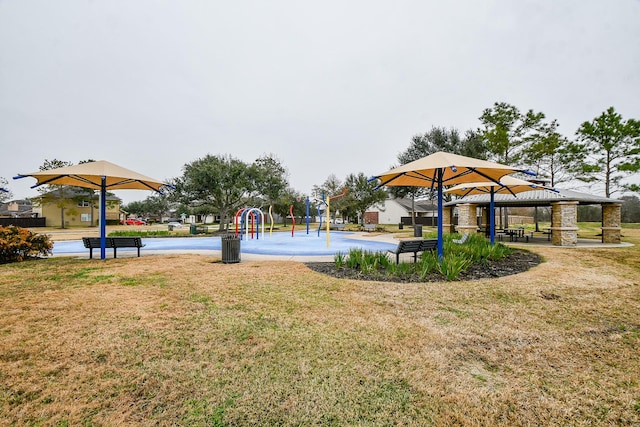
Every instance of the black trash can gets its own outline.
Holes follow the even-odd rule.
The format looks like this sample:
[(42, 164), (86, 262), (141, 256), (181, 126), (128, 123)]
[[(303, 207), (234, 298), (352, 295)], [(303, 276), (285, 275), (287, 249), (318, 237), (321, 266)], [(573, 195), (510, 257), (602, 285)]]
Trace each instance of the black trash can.
[(168, 227), (168, 231), (173, 231), (174, 227), (173, 225), (169, 224)]
[(222, 262), (226, 264), (227, 263), (240, 263), (240, 238), (234, 234), (228, 234), (221, 237)]
[(404, 225), (401, 221), (398, 225), (399, 230), (403, 230), (404, 226)]
[(414, 228), (414, 237), (419, 237), (421, 238), (423, 234), (422, 231), (422, 225), (415, 225)]
[(197, 233), (197, 225), (195, 224), (190, 224), (190, 234), (192, 235), (196, 235)]

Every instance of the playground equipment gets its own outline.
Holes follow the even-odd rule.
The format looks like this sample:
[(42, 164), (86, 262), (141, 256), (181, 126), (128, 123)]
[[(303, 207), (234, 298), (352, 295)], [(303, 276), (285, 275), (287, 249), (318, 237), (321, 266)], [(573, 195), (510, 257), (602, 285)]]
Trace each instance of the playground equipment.
[(321, 206), (324, 205), (326, 209), (327, 204), (324, 199), (324, 195), (323, 193), (322, 199), (315, 199), (316, 204), (317, 208), (317, 215), (319, 219), (319, 224), (317, 232), (318, 237), (320, 236), (320, 232), (322, 228), (323, 223), (321, 211)]
[(329, 248), (330, 246), (330, 201), (336, 199), (343, 197), (348, 193), (345, 187), (342, 193), (328, 198), (325, 201), (325, 196), (323, 193), (322, 199), (314, 199), (317, 205), (318, 213), (320, 220), (318, 231), (318, 236), (320, 236), (320, 231), (323, 225), (321, 211), (321, 204), (326, 206), (325, 214), (326, 220), (325, 219), (326, 235), (326, 247)]
[[(245, 207), (237, 211), (235, 217), (235, 227), (236, 225), (235, 235), (240, 237), (241, 241), (245, 236), (251, 236), (251, 239), (259, 239), (260, 229), (260, 225), (262, 225), (262, 237), (264, 240), (265, 217), (264, 213), (258, 208), (253, 208)], [(342, 193), (331, 197), (325, 200), (325, 195), (323, 194), (321, 199), (313, 199), (317, 206), (318, 216), (320, 221), (317, 233), (319, 238), (323, 224), (321, 212), (321, 206), (325, 204), (326, 208), (325, 217), (326, 215), (326, 247), (330, 248), (330, 201), (339, 198), (343, 197), (348, 193), (345, 187)], [(306, 198), (306, 234), (309, 234), (310, 224), (310, 207), (311, 201), (309, 197)], [(292, 221), (291, 237), (295, 237), (295, 227), (296, 223), (293, 211), (295, 205), (290, 205), (289, 211)], [(272, 235), (274, 221), (272, 213), (272, 206), (270, 205), (268, 213), (270, 218), (270, 227), (269, 234)]]
[(241, 241), (246, 233), (248, 239), (249, 234), (249, 227), (251, 224), (251, 238), (254, 239), (254, 231), (255, 233), (255, 238), (259, 240), (259, 229), (262, 224), (262, 237), (264, 240), (264, 214), (259, 208), (243, 208), (238, 210), (235, 216), (235, 222), (236, 228), (235, 233), (237, 237), (239, 234)]
[(328, 249), (330, 246), (330, 204), (331, 200), (337, 199), (346, 196), (347, 192), (347, 190), (345, 186), (342, 193), (338, 195), (330, 197), (327, 200), (326, 219), (326, 245)]
[(272, 213), (272, 209), (273, 207), (271, 204), (269, 207), (269, 211), (268, 211), (270, 219), (270, 225), (269, 234), (271, 237), (273, 229), (274, 221)]

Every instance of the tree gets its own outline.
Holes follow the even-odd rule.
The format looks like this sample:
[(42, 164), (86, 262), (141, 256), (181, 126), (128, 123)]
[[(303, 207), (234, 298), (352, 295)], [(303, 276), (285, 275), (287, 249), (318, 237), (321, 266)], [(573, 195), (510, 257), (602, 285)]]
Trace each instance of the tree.
[(621, 209), (621, 223), (640, 223), (640, 200), (637, 196), (633, 195), (631, 196), (624, 196), (620, 198), (623, 202)]
[(130, 214), (133, 214), (137, 216), (144, 216), (147, 212), (147, 207), (145, 201), (134, 201), (126, 205), (122, 206), (122, 210)]
[[(97, 206), (96, 205), (98, 201), (99, 197), (97, 191), (93, 189), (84, 187), (76, 187), (82, 190), (79, 190), (87, 195), (90, 206), (90, 211), (91, 223), (93, 227), (98, 225), (96, 221), (94, 221), (94, 210)], [(91, 159), (82, 160), (78, 163), (81, 164), (95, 162), (95, 160)], [(96, 203), (93, 203), (95, 199)]]
[(170, 202), (168, 196), (159, 194), (154, 194), (149, 196), (144, 201), (134, 201), (123, 207), (126, 212), (140, 216), (156, 216), (160, 218), (170, 209)]
[(208, 155), (202, 158), (187, 164), (183, 168), (183, 175), (174, 180), (176, 188), (175, 192), (178, 198), (197, 207), (206, 207), (210, 213), (218, 213), (221, 218), (219, 231), (227, 230), (230, 215), (241, 206), (251, 191), (254, 183), (251, 172), (248, 165), (240, 160), (230, 156), (216, 155)]
[(482, 159), (487, 159), (487, 151), (484, 141), (478, 132), (471, 130), (467, 130), (464, 137), (461, 137), (459, 131), (454, 128), (447, 129), (443, 127), (432, 127), (430, 131), (426, 132), (422, 135), (415, 135), (412, 139), (410, 146), (403, 152), (398, 155), (398, 160), (400, 164), (405, 164), (419, 159), (434, 153), (441, 151)]
[(532, 109), (523, 115), (516, 106), (501, 102), (496, 102), (492, 108), (485, 109), (479, 119), (485, 128), (478, 131), (483, 140), (490, 155), (489, 158), (507, 165), (521, 164), (526, 147), (536, 138), (545, 117), (543, 113), (535, 113)]
[(343, 210), (349, 212), (353, 210), (358, 214), (361, 223), (363, 223), (366, 210), (370, 207), (386, 199), (386, 192), (381, 189), (376, 189), (376, 182), (370, 182), (365, 174), (361, 172), (356, 175), (352, 174), (348, 175), (345, 181), (345, 186), (347, 189), (347, 194), (344, 201)]
[(537, 133), (531, 137), (531, 143), (523, 152), (523, 159), (529, 169), (541, 176), (548, 177), (550, 186), (553, 187), (562, 182), (569, 181), (571, 177), (568, 172), (568, 159), (566, 152), (569, 142), (567, 138), (557, 132), (558, 124), (555, 120), (550, 123), (542, 123)]
[(290, 187), (289, 187), (280, 193), (279, 197), (270, 204), (273, 206), (273, 212), (281, 216), (284, 220), (285, 226), (287, 217), (290, 213), (290, 207), (293, 205), (294, 216), (298, 215), (303, 216), (306, 214), (306, 197), (302, 194)]
[[(341, 194), (344, 189), (343, 183), (339, 180), (335, 174), (330, 174), (321, 186), (314, 185), (312, 189), (312, 196), (322, 200), (327, 201), (331, 197)], [(344, 198), (338, 198), (330, 203), (330, 208), (336, 211), (341, 211), (344, 202)]]
[(170, 207), (170, 203), (168, 198), (166, 195), (158, 194), (152, 194), (145, 199), (146, 209), (148, 215), (156, 216), (161, 219), (164, 214), (168, 211)]
[(5, 178), (1, 177), (0, 178), (0, 203), (2, 203), (6, 201), (11, 199), (14, 195), (8, 190), (7, 186), (8, 182)]
[(288, 173), (286, 169), (274, 155), (264, 155), (256, 160), (251, 166), (252, 189), (252, 193), (263, 200), (266, 205), (272, 204), (275, 201), (284, 193), (288, 186), (288, 182), (287, 177)]
[[(47, 203), (54, 203), (60, 210), (61, 224), (61, 228), (65, 229), (65, 210), (74, 208), (70, 204), (71, 200), (65, 197), (64, 188), (66, 186), (60, 185), (44, 185), (37, 188), (41, 195), (38, 199), (38, 203), (42, 204)], [(40, 171), (44, 171), (73, 165), (73, 163), (56, 159), (49, 160), (45, 159), (44, 163), (39, 168)]]
[(577, 140), (570, 144), (568, 154), (572, 161), (572, 171), (576, 173), (576, 178), (584, 182), (603, 182), (605, 187), (605, 196), (610, 198), (612, 193), (626, 189), (633, 189), (631, 185), (623, 183), (624, 178), (640, 170), (640, 121), (633, 119), (623, 120), (621, 115), (615, 112), (615, 108), (611, 107), (590, 122), (584, 122), (576, 132)]

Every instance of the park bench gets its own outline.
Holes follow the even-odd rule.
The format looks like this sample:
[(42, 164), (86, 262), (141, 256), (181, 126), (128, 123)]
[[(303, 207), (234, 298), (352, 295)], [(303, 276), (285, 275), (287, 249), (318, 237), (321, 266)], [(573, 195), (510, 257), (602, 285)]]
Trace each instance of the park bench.
[(364, 231), (371, 232), (376, 230), (376, 224), (364, 224)]
[[(140, 248), (145, 246), (142, 242), (141, 237), (135, 236), (132, 237), (123, 236), (119, 237), (106, 237), (106, 248), (112, 248), (114, 257), (117, 258), (117, 248), (137, 248), (137, 254), (140, 258)], [(90, 249), (90, 260), (93, 256), (93, 249), (100, 249), (101, 245), (101, 239), (94, 237), (82, 237), (84, 247)]]
[(334, 230), (343, 231), (345, 228), (345, 224), (341, 223), (343, 224), (337, 223), (339, 224), (330, 224), (330, 230)]
[(399, 258), (400, 254), (405, 253), (413, 253), (414, 263), (417, 261), (417, 256), (418, 252), (433, 251), (437, 249), (438, 241), (437, 239), (423, 239), (419, 240), (406, 240), (400, 241), (396, 249), (394, 250), (388, 250), (396, 255), (396, 263), (399, 264)]

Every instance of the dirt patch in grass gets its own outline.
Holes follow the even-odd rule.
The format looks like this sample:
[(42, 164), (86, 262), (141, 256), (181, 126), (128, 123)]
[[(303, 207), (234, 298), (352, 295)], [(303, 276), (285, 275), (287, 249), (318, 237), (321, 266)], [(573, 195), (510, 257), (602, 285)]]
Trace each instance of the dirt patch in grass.
[[(459, 280), (463, 281), (502, 277), (524, 272), (541, 263), (542, 259), (538, 254), (528, 251), (515, 249), (511, 254), (498, 261), (488, 261), (474, 265), (459, 275)], [(401, 276), (393, 275), (386, 275), (382, 273), (372, 274), (367, 274), (358, 269), (346, 267), (337, 268), (334, 262), (310, 262), (305, 264), (314, 271), (328, 275), (336, 278), (347, 279), (366, 280), (407, 283), (412, 282), (435, 282), (446, 281), (445, 277), (438, 273), (434, 273), (422, 279), (417, 275), (405, 275)]]

